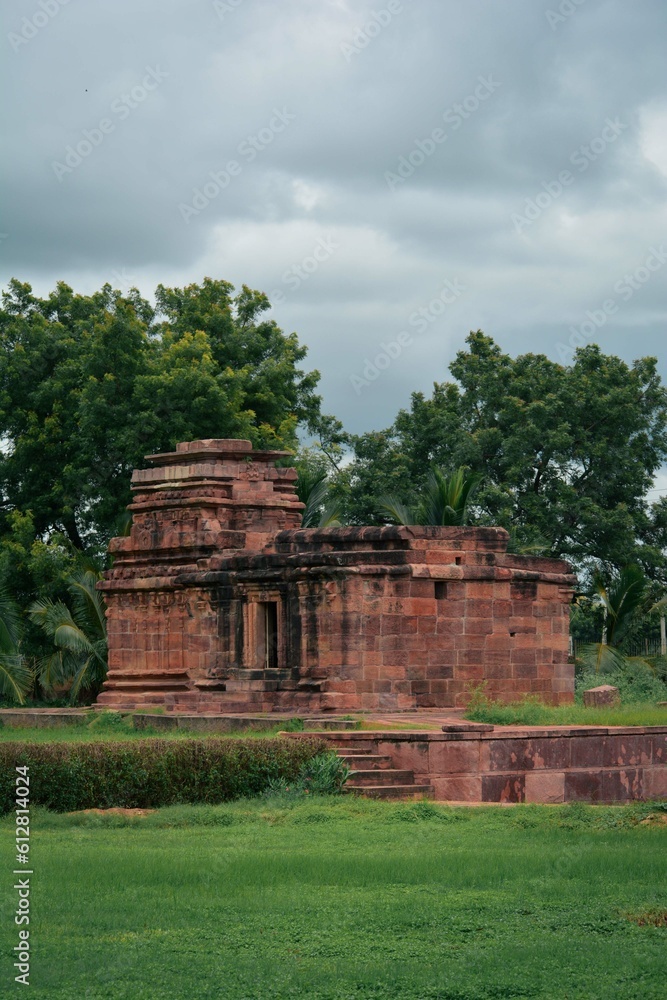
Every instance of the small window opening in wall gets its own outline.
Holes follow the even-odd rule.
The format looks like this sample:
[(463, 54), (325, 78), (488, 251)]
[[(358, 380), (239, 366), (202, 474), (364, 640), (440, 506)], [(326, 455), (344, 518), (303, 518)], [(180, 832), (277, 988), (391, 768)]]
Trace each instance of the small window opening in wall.
[(514, 637), (516, 636), (516, 632), (514, 631), (510, 631), (509, 633), (510, 637)]
[(461, 565), (462, 561), (462, 557), (458, 556), (456, 556), (455, 559), (455, 565)]
[(265, 669), (276, 669), (278, 665), (278, 615), (276, 602), (261, 602), (258, 606), (258, 635), (260, 659)]
[(435, 598), (438, 600), (443, 600), (447, 598), (447, 583), (443, 581), (436, 581), (434, 586), (435, 594)]

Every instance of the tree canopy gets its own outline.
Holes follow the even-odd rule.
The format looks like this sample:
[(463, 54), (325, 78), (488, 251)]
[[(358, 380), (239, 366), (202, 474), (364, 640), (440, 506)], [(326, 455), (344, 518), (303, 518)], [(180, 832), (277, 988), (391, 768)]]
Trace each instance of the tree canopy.
[(0, 317), (0, 489), (5, 534), (18, 512), (32, 521), (37, 539), (60, 533), (77, 549), (102, 552), (116, 530), (128, 500), (131, 469), (142, 463), (144, 454), (171, 449), (178, 441), (207, 437), (247, 437), (258, 447), (296, 448), (298, 423), (313, 424), (319, 416), (318, 372), (299, 368), (307, 352), (295, 334), (285, 335), (274, 321), (261, 318), (269, 303), (265, 295), (244, 286), (237, 295), (229, 282), (208, 279), (181, 289), (158, 286), (155, 309), (134, 290), (125, 296), (107, 285), (93, 295), (78, 295), (62, 281), (46, 299), (35, 296), (30, 285), (13, 280), (5, 292)]
[(652, 575), (665, 575), (666, 504), (648, 505), (647, 494), (667, 454), (667, 392), (661, 382), (655, 358), (646, 357), (629, 364), (593, 345), (577, 349), (573, 363), (567, 367), (537, 353), (511, 357), (480, 331), (469, 334), (466, 350), (459, 351), (449, 368), (456, 381), (435, 383), (431, 398), (414, 392), (409, 410), (401, 410), (389, 429), (350, 438), (354, 458), (336, 477), (344, 515), (350, 524), (376, 522), (377, 499), (388, 492), (408, 503), (436, 467), (452, 472), (463, 465), (484, 477), (474, 499), (475, 522), (510, 527), (518, 547), (540, 548), (548, 555), (569, 558), (579, 569), (601, 564), (618, 567), (637, 561)]
[[(82, 555), (92, 560), (90, 573), (102, 569), (109, 538), (122, 530), (132, 471), (147, 453), (171, 450), (178, 441), (210, 437), (247, 437), (255, 446), (296, 452), (300, 495), (309, 502), (308, 524), (386, 524), (388, 497), (394, 506), (394, 519), (430, 523), (498, 524), (509, 528), (514, 549), (568, 558), (592, 586), (596, 570), (615, 580), (623, 566), (638, 565), (660, 597), (667, 582), (667, 498), (647, 502), (655, 475), (667, 456), (667, 393), (658, 375), (656, 358), (646, 357), (629, 364), (594, 345), (579, 348), (569, 366), (532, 352), (513, 358), (481, 331), (472, 332), (450, 366), (452, 380), (434, 383), (432, 396), (416, 391), (388, 429), (352, 436), (337, 419), (320, 413), (319, 372), (302, 370), (307, 348), (262, 315), (270, 305), (264, 293), (208, 278), (184, 288), (157, 287), (154, 306), (133, 289), (124, 295), (107, 284), (92, 295), (77, 294), (62, 281), (45, 299), (35, 295), (30, 285), (13, 279), (3, 296), (0, 320), (0, 608), (5, 627), (0, 643), (1, 696), (11, 669), (22, 686), (24, 665), (44, 656), (44, 631), (27, 608), (65, 608)], [(320, 438), (316, 448), (299, 448), (298, 431), (306, 427)]]

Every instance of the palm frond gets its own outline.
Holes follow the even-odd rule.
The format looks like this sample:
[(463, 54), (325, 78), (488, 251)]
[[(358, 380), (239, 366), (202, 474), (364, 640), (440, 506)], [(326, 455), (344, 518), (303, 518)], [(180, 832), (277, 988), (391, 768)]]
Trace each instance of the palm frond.
[(597, 673), (610, 673), (624, 668), (627, 658), (616, 648), (605, 643), (583, 643), (577, 646), (577, 658), (586, 669), (593, 670)]
[(101, 574), (91, 570), (84, 570), (72, 576), (69, 583), (69, 588), (72, 595), (74, 620), (90, 635), (96, 635), (101, 638), (106, 636), (106, 617), (102, 596), (95, 586), (101, 578)]
[(10, 654), (0, 653), (0, 692), (7, 697), (21, 704), (25, 703), (26, 697), (33, 684), (33, 673), (27, 665), (25, 658), (20, 654)]
[(643, 608), (646, 599), (647, 579), (642, 569), (635, 565), (629, 565), (622, 568), (617, 579), (608, 587), (599, 571), (594, 576), (594, 584), (599, 598), (605, 609), (606, 617), (606, 637), (609, 645), (618, 645), (630, 626), (635, 613)]
[(67, 652), (88, 654), (92, 650), (92, 645), (91, 641), (79, 627), (72, 623), (66, 622), (62, 622), (56, 630), (53, 637), (57, 646)]
[(528, 537), (521, 537), (515, 526), (511, 526), (507, 529), (509, 534), (508, 546), (507, 551), (512, 554), (523, 555), (538, 556), (548, 552), (550, 547), (549, 542), (537, 534), (533, 533)]
[(29, 609), (30, 618), (40, 626), (56, 647), (54, 652), (40, 661), (37, 671), (40, 682), (46, 689), (52, 689), (55, 685), (70, 682), (70, 701), (75, 702), (81, 691), (99, 688), (105, 679), (107, 664), (107, 642), (106, 621), (102, 597), (95, 586), (101, 575), (93, 568), (85, 567), (71, 576), (68, 582), (73, 604), (72, 610), (62, 602), (43, 599), (33, 602)]
[(57, 629), (65, 622), (75, 625), (69, 608), (62, 601), (54, 601), (49, 598), (42, 598), (33, 602), (28, 609), (28, 615), (34, 623), (40, 626), (49, 637), (53, 638)]
[(422, 525), (461, 526), (466, 523), (468, 506), (474, 492), (482, 482), (483, 476), (478, 473), (471, 473), (467, 467), (461, 466), (448, 477), (441, 469), (433, 468), (428, 475), (417, 511), (417, 523)]
[(320, 516), (319, 521), (317, 526), (322, 528), (329, 527), (341, 527), (342, 523), (340, 519), (341, 509), (341, 504), (334, 500), (325, 506)]
[(18, 646), (20, 637), (20, 617), (17, 605), (13, 599), (4, 588), (0, 588), (0, 653), (11, 655), (15, 652)]
[(102, 669), (95, 657), (91, 655), (85, 661), (81, 662), (72, 680), (70, 691), (70, 702), (75, 703), (81, 693), (84, 691), (94, 690), (99, 688), (105, 679), (106, 671)]
[(306, 505), (302, 513), (301, 528), (330, 527), (341, 527), (340, 517), (342, 508), (339, 502), (331, 498), (331, 489), (326, 477), (305, 470), (300, 472), (296, 485), (298, 498)]
[(35, 674), (40, 684), (45, 690), (50, 691), (57, 685), (64, 685), (70, 678), (74, 666), (60, 649), (38, 660), (35, 666)]
[(321, 479), (310, 484), (307, 490), (302, 486), (300, 498), (306, 505), (302, 513), (302, 517), (301, 528), (310, 528), (317, 527), (319, 523), (321, 512), (321, 507), (325, 503), (328, 493), (328, 485), (325, 479)]
[(399, 525), (413, 525), (417, 523), (415, 519), (415, 514), (413, 510), (394, 497), (388, 496), (382, 496), (377, 502), (378, 510), (384, 513), (388, 513)]

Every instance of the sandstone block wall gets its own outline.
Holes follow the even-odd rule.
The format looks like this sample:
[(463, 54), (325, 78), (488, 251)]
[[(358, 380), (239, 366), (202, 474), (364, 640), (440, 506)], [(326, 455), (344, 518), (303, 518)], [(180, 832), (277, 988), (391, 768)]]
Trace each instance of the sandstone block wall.
[(174, 453), (151, 457), (157, 468), (134, 472), (131, 536), (111, 542), (116, 562), (102, 585), (108, 605), (111, 668), (101, 704), (163, 704), (168, 708), (206, 711), (335, 710), (380, 710), (454, 706), (466, 702), (471, 684), (485, 683), (489, 694), (508, 701), (529, 693), (557, 703), (573, 698), (573, 667), (568, 662), (569, 605), (574, 580), (566, 563), (507, 554), (507, 533), (501, 528), (447, 528), (413, 527), (298, 529), (301, 508), (294, 491), (295, 470), (274, 467), (280, 453), (252, 452), (249, 442), (213, 441), (180, 444)]
[[(392, 732), (360, 732), (345, 734), (322, 734), (338, 747), (391, 756), (393, 768), (413, 770), (417, 784), (433, 785), (436, 800), (499, 803), (531, 802), (536, 803), (590, 802), (615, 803), (637, 800), (667, 798), (667, 727), (596, 727), (507, 728), (484, 733)], [(290, 734), (293, 739), (305, 734)]]

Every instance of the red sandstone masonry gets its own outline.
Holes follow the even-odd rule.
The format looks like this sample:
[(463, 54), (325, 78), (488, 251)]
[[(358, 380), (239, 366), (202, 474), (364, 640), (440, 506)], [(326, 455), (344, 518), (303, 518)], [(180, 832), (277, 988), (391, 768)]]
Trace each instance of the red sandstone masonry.
[(131, 703), (131, 696), (159, 698), (161, 678), (171, 677), (163, 702), (168, 709), (184, 698), (194, 708), (238, 711), (255, 708), (259, 694), (268, 709), (310, 706), (313, 710), (391, 709), (449, 706), (466, 702), (468, 684), (487, 680), (490, 695), (507, 700), (533, 691), (556, 703), (573, 699), (573, 667), (567, 663), (567, 611), (574, 580), (566, 563), (506, 554), (507, 533), (499, 528), (378, 527), (298, 530), (302, 506), (294, 493), (295, 470), (274, 467), (283, 453), (253, 451), (248, 441), (216, 440), (180, 443), (174, 453), (149, 457), (155, 468), (134, 472), (131, 535), (111, 542), (115, 562), (103, 583), (109, 618), (110, 670), (100, 704)]
[[(413, 770), (418, 784), (432, 784), (438, 801), (561, 803), (571, 801), (615, 803), (667, 797), (667, 727), (636, 727), (630, 728), (580, 727), (516, 728), (504, 727), (490, 732), (360, 732), (322, 734), (337, 746), (390, 756), (393, 768)], [(292, 738), (303, 738), (307, 733), (287, 734)]]

